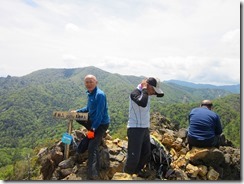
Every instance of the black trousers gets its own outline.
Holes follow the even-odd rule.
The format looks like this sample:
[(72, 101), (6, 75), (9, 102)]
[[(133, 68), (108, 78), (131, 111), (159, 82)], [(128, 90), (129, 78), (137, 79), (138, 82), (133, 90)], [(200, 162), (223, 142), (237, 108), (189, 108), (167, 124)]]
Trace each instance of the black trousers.
[[(89, 139), (88, 142), (88, 160), (87, 167), (88, 165), (87, 172), (87, 178), (90, 179), (98, 178), (99, 176), (99, 169), (100, 165), (99, 160), (100, 162), (99, 155), (99, 147), (102, 141), (102, 139), (106, 132), (109, 126), (109, 124), (101, 124), (95, 131), (95, 135), (94, 139)], [(86, 121), (77, 121), (78, 123), (82, 125), (88, 130), (92, 129), (91, 128), (91, 124), (92, 124), (90, 120)], [(81, 153), (85, 151), (83, 150), (81, 150), (84, 145), (82, 145), (82, 142), (81, 142), (78, 148), (78, 154), (79, 152)], [(86, 144), (86, 140), (85, 143)], [(84, 146), (86, 147), (86, 145)]]
[(190, 149), (194, 146), (197, 147), (203, 147), (201, 148), (208, 147), (214, 147), (219, 148), (220, 144), (220, 136), (216, 136), (210, 139), (202, 140), (198, 140), (190, 136), (187, 136)]
[(91, 128), (91, 126), (92, 122), (90, 120), (86, 121), (78, 121), (77, 119), (76, 123), (77, 122), (83, 126), (88, 130), (92, 129)]
[(124, 172), (131, 174), (137, 174), (148, 162), (150, 158), (151, 151), (150, 136), (149, 129), (147, 128), (128, 128), (127, 131), (128, 140), (128, 144), (127, 159), (124, 168)]
[(107, 129), (108, 129), (109, 125), (110, 124), (102, 124), (96, 129), (95, 133), (95, 137), (94, 138), (89, 140), (88, 151), (88, 160), (87, 167), (88, 165), (87, 175), (88, 179), (90, 179), (97, 178), (99, 175), (99, 170), (100, 162), (99, 164), (100, 159), (99, 154), (99, 147), (102, 141), (102, 139), (105, 134)]

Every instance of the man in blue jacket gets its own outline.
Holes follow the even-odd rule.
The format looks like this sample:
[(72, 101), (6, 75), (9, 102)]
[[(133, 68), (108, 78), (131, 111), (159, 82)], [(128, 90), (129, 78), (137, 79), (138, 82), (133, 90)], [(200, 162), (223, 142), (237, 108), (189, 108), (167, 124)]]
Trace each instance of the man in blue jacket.
[(219, 147), (220, 139), (220, 135), (222, 132), (222, 128), (219, 116), (214, 112), (212, 110), (213, 103), (209, 100), (203, 100), (201, 103), (200, 107), (192, 109), (189, 115), (188, 139), (188, 142), (191, 149), (192, 146), (201, 147)]
[(158, 97), (163, 97), (164, 95), (163, 91), (159, 88), (160, 80), (155, 78), (151, 77), (144, 80), (138, 85), (136, 89), (134, 89), (130, 95), (129, 114), (129, 118), (127, 126), (128, 145), (127, 158), (124, 168), (124, 172), (131, 174), (138, 174), (138, 176), (146, 176), (142, 169), (149, 160), (150, 158), (151, 151), (150, 138), (150, 134), (149, 130), (150, 126), (150, 96), (155, 95)]
[(89, 121), (86, 127), (88, 129), (87, 136), (88, 140), (89, 138), (88, 153), (88, 162), (87, 179), (93, 180), (97, 180), (100, 179), (99, 176), (99, 170), (98, 172), (99, 164), (99, 154), (98, 149), (103, 137), (105, 134), (107, 129), (108, 129), (110, 121), (110, 118), (108, 114), (108, 109), (106, 96), (104, 92), (100, 89), (97, 86), (98, 82), (95, 76), (93, 75), (87, 75), (84, 79), (84, 83), (87, 90), (88, 99), (87, 106), (84, 107), (80, 109), (76, 110), (76, 112), (88, 112)]

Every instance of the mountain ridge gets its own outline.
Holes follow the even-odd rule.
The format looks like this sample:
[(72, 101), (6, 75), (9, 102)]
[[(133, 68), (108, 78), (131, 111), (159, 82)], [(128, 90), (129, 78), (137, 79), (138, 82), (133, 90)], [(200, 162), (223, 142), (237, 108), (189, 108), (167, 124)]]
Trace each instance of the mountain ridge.
[(236, 94), (240, 94), (240, 84), (232, 85), (220, 85), (204, 84), (199, 84), (185, 81), (172, 79), (171, 80), (167, 80), (164, 82), (171, 83), (172, 83), (183, 86), (197, 89), (223, 89)]
[[(94, 66), (89, 66), (85, 67), (67, 68), (49, 68), (37, 70), (23, 76), (18, 77), (16, 76), (12, 76), (8, 75), (7, 77), (0, 77), (0, 81), (1, 79), (10, 78), (27, 78), (35, 76), (44, 77), (42, 76), (43, 72), (47, 75), (54, 74), (57, 70), (61, 71), (58, 76), (52, 75), (50, 76), (55, 77), (64, 77), (68, 78), (72, 76), (73, 75), (77, 74), (77, 72), (81, 72), (83, 70), (90, 70), (90, 74), (91, 72), (92, 74), (93, 70), (101, 70), (101, 71), (116, 75), (116, 74), (119, 75), (126, 77), (127, 76), (129, 77), (134, 75), (124, 75), (116, 73), (111, 73), (101, 69)], [(160, 82), (171, 83), (176, 84), (181, 86), (193, 88), (198, 89), (207, 89), (205, 88), (214, 89), (223, 89), (236, 94), (240, 93), (240, 84), (226, 85), (216, 85), (205, 83), (197, 83), (180, 80), (175, 79), (171, 79), (169, 80), (165, 80)], [(147, 78), (144, 76), (135, 76), (133, 77), (143, 78)]]

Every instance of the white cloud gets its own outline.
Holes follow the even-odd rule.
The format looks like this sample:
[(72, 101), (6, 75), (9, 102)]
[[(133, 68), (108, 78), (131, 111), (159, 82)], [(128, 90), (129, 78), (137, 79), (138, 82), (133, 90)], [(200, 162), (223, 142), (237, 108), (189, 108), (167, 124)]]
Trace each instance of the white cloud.
[(230, 43), (234, 42), (234, 44), (238, 44), (239, 46), (240, 42), (240, 29), (234, 29), (236, 30), (232, 30), (228, 32), (223, 35), (222, 40), (223, 42)]
[[(0, 5), (0, 47), (1, 51), (0, 56), (1, 63), (0, 76), (6, 76), (6, 74), (21, 76), (36, 70), (44, 68), (83, 67), (93, 65), (113, 73), (150, 76), (159, 76), (161, 80), (176, 79), (182, 79), (201, 83), (239, 83), (240, 76), (240, 2), (236, 0), (229, 1), (223, 0), (189, 0), (185, 1), (179, 0), (153, 0), (115, 1), (111, 0), (103, 1), (83, 1), (75, 0), (51, 1), (47, 0), (37, 1), (16, 1), (1, 0)], [(16, 68), (16, 63), (21, 63), (21, 67)], [(206, 76), (206, 70), (211, 72)]]
[(79, 27), (77, 25), (70, 23), (68, 23), (68, 25), (67, 23), (65, 27), (66, 31), (73, 33), (76, 32), (79, 32)]
[(98, 66), (99, 67), (107, 71), (116, 73), (132, 75), (150, 77), (150, 76), (159, 77), (162, 81), (166, 80), (175, 79), (188, 81), (198, 83), (205, 83), (218, 85), (231, 84), (238, 84), (240, 79), (240, 72), (235, 72), (239, 70), (239, 65), (234, 63), (238, 63), (238, 59), (232, 63), (233, 59), (218, 60), (218, 58), (199, 57), (193, 56), (187, 57), (174, 57), (156, 58), (146, 61), (148, 62), (137, 60), (130, 60), (126, 58), (123, 59), (119, 58), (108, 58), (105, 60), (100, 62)]
[(234, 29), (236, 30), (231, 30), (227, 32), (222, 36), (221, 41), (224, 45), (226, 47), (225, 49), (227, 54), (230, 54), (230, 57), (239, 57), (240, 55), (240, 29)]

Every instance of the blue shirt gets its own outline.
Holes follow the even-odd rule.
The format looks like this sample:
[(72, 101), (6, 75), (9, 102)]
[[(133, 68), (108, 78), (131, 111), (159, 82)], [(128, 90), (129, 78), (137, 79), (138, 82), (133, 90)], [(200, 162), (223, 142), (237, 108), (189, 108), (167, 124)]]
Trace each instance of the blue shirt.
[(77, 112), (88, 112), (89, 121), (90, 119), (92, 123), (91, 129), (96, 129), (98, 128), (100, 124), (107, 124), (110, 122), (110, 118), (108, 114), (108, 109), (106, 96), (104, 92), (97, 87), (95, 87), (93, 91), (91, 93), (88, 91), (86, 92), (88, 96), (88, 99), (87, 106), (77, 110)]
[(222, 132), (222, 128), (219, 116), (214, 112), (210, 110), (206, 107), (198, 107), (200, 108), (195, 108), (190, 112), (189, 117), (189, 125), (188, 132), (189, 136), (194, 138), (198, 140), (203, 140), (210, 139), (217, 135), (220, 135)]

